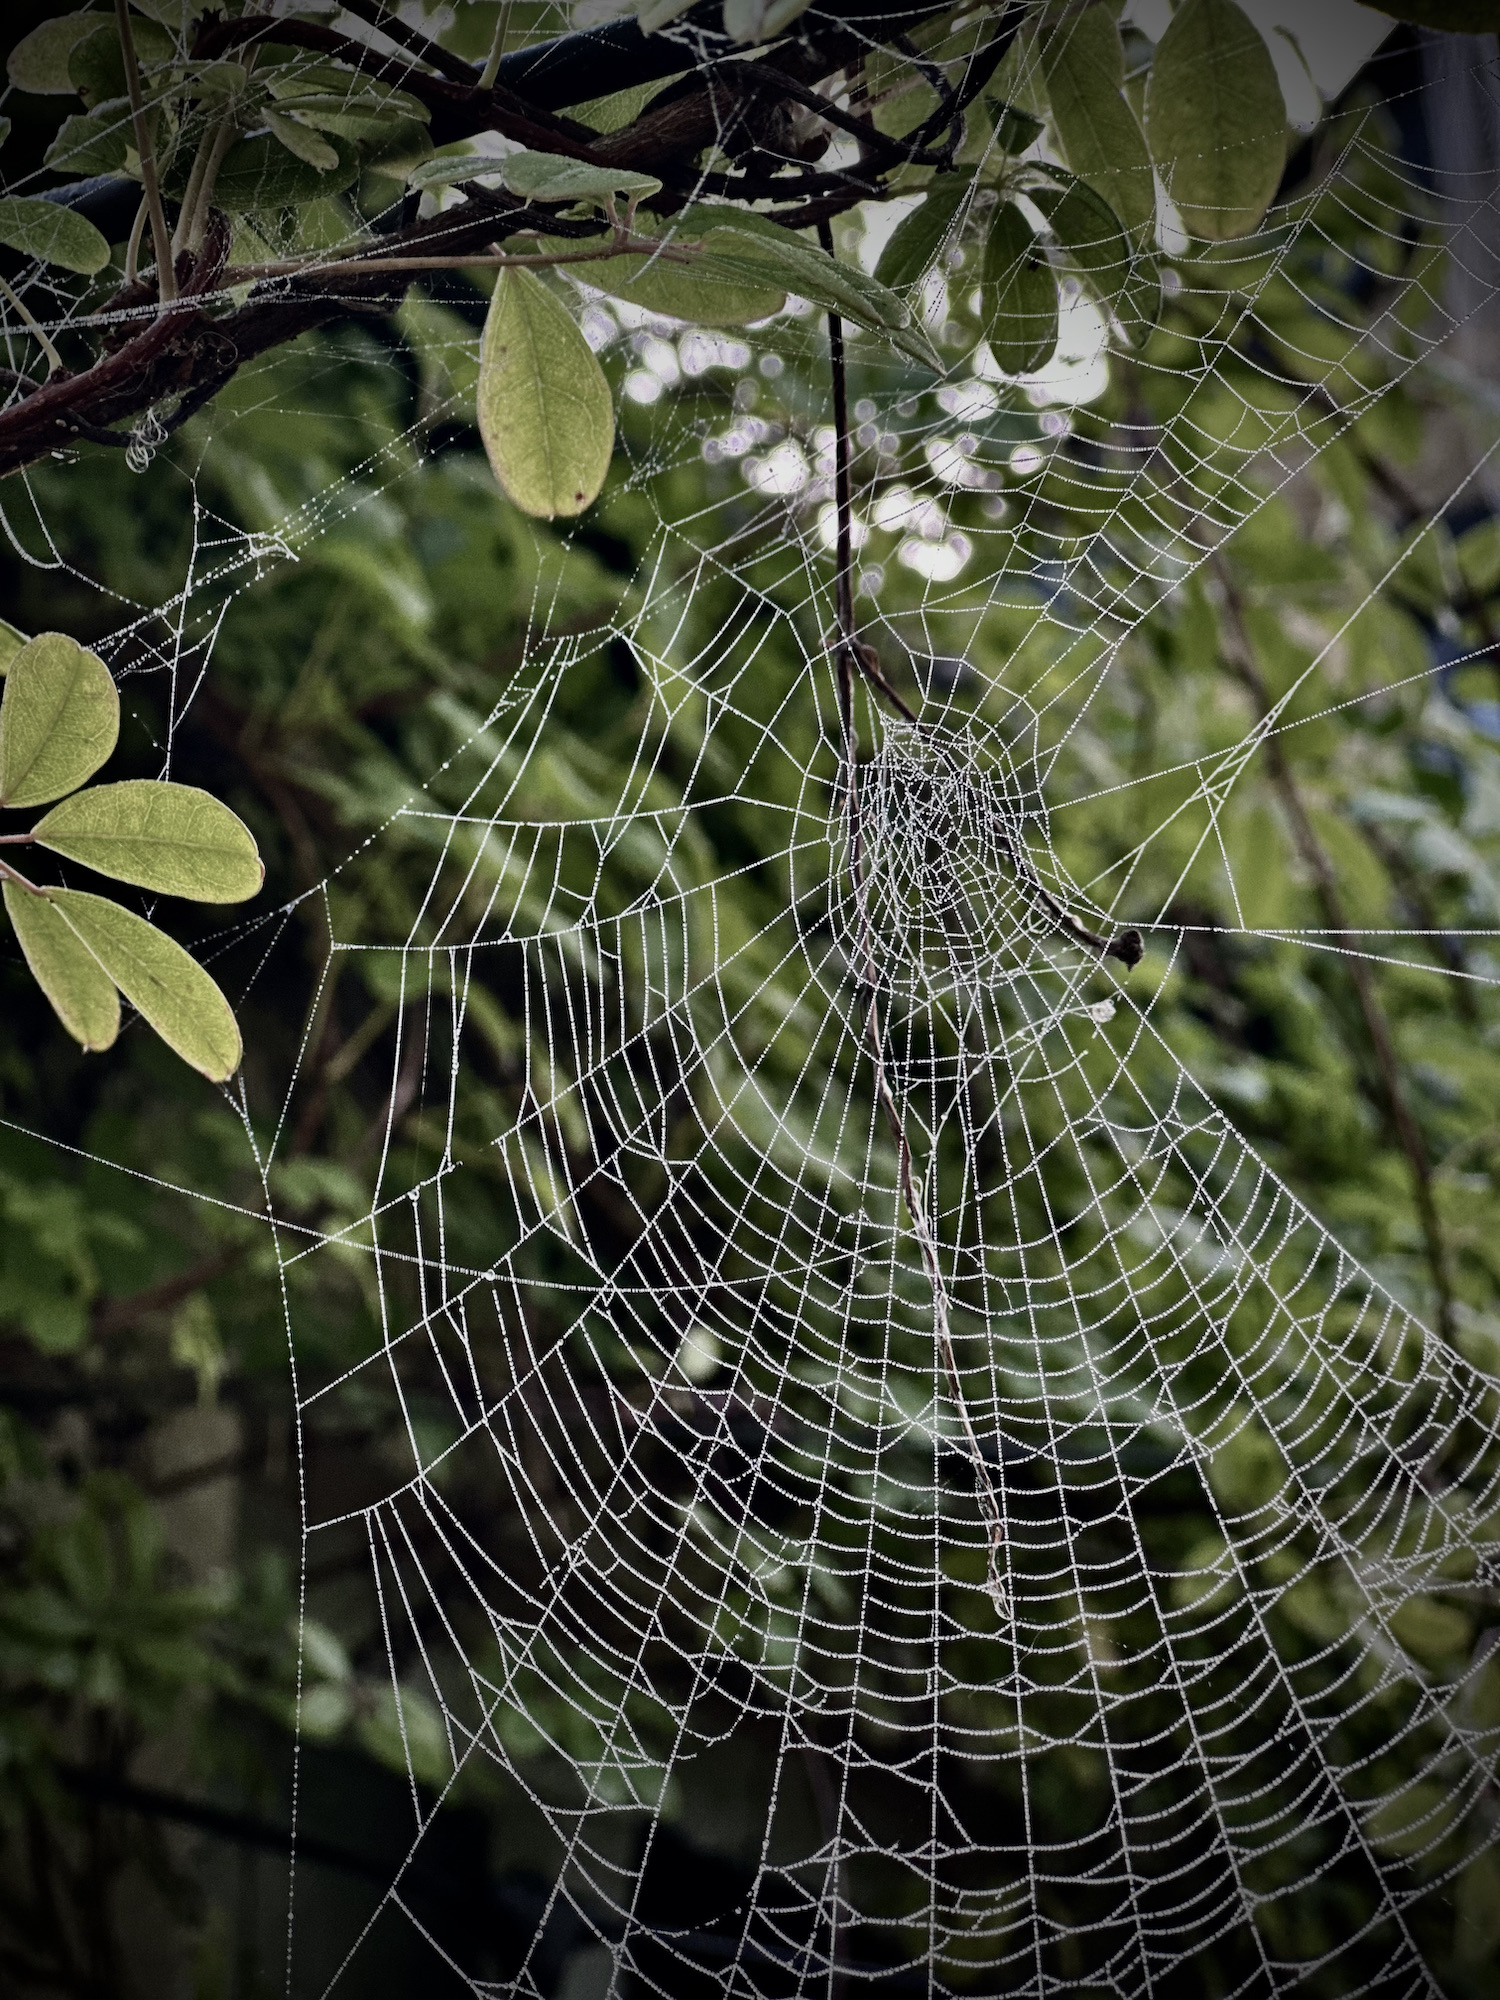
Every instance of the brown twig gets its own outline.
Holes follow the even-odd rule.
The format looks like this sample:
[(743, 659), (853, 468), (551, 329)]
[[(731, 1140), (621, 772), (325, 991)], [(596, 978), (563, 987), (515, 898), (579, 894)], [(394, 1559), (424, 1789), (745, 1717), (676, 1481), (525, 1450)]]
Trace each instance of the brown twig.
[(1275, 726), (1275, 709), (1249, 639), (1243, 604), (1225, 560), (1217, 554), (1211, 559), (1222, 590), (1233, 642), (1225, 657), (1254, 704), (1267, 767), (1284, 812), (1297, 852), (1311, 877), (1330, 932), (1352, 939), (1346, 963), (1377, 1069), (1382, 1094), (1395, 1136), (1408, 1164), (1437, 1305), (1438, 1331), (1448, 1340), (1454, 1336), (1454, 1296), (1448, 1252), (1433, 1192), (1431, 1166), (1424, 1136), (1407, 1100), (1394, 1039), (1369, 966), (1358, 951), (1357, 928), (1351, 923), (1333, 863), (1316, 832)]
[(166, 1310), (238, 1266), (247, 1254), (247, 1245), (236, 1245), (212, 1252), (184, 1271), (125, 1298), (98, 1300), (93, 1308), (92, 1329), (96, 1337), (103, 1338), (128, 1330), (152, 1315)]

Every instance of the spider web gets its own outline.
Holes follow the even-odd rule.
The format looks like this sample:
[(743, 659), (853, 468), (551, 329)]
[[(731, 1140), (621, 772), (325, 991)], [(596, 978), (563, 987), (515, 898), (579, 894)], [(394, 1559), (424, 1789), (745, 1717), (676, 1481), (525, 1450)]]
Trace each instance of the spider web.
[[(735, 491), (687, 516), (667, 512), (625, 611), (560, 635), (539, 596), (523, 668), (364, 851), (427, 849), (431, 890), (409, 936), (341, 935), (332, 899), (327, 981), (352, 954), (382, 955), (398, 1005), (388, 1116), (368, 1212), (328, 1231), (279, 1211), (274, 1176), (310, 1051), (305, 1047), (268, 1150), (247, 1115), (281, 1268), (356, 1258), (379, 1303), (383, 1344), (346, 1377), (310, 1380), (299, 1362), (315, 1339), (288, 1290), (287, 1331), (301, 1415), (366, 1375), (407, 1412), (411, 1462), (359, 1516), (402, 1735), (423, 1704), (441, 1718), (440, 1781), (411, 1745), (411, 1852), (384, 1892), (475, 1991), (551, 1994), (559, 1913), (596, 1947), (601, 1992), (1151, 1994), (1212, 1959), (1223, 1993), (1436, 1991), (1413, 1911), (1493, 1836), (1496, 1733), (1474, 1705), (1484, 1655), (1435, 1671), (1403, 1639), (1403, 1610), (1432, 1590), (1487, 1599), (1500, 1462), (1498, 1388), (1347, 1252), (1243, 1140), (1158, 1020), (1191, 926), (1140, 897), (1159, 843), (1192, 820), (1191, 861), (1217, 850), (1234, 904), (1258, 857), (1234, 850), (1235, 789), (1284, 717), (1342, 713), (1344, 693), (1307, 701), (1345, 634), (1332, 633), (1266, 717), (1191, 771), (1148, 840), (1095, 880), (1071, 878), (1058, 829), (1120, 781), (1078, 782), (1080, 733), (1123, 644), (1320, 451), (1461, 330), (1452, 282), (1416, 277), (1388, 320), (1346, 325), (1341, 356), (1296, 355), (1301, 383), (1338, 383), (1337, 414), (1288, 389), (1273, 353), (1231, 375), (1244, 420), (1229, 426), (1190, 399), (1166, 425), (1096, 422), (1062, 390), (1028, 445), (965, 440), (1001, 401), (992, 379), (951, 384), (941, 408), (895, 377), (855, 415), (927, 441), (931, 478), (875, 476), (854, 495), (859, 527), (899, 524), (903, 565), (926, 580), (920, 617), (885, 617), (879, 567), (860, 557), (863, 630), (922, 687), (916, 725), (859, 689), (846, 732), (829, 661), (831, 433), (781, 437), (747, 407), (707, 437), (672, 421), (674, 371), (751, 377), (758, 334), (690, 332), (593, 299), (590, 337), (634, 353), (626, 395), (660, 400), (651, 444), (628, 477), (647, 496), (692, 459), (745, 467)], [(554, 1855), (531, 1951), (506, 1980), (469, 1975), (405, 1893), (433, 1817), (479, 1766), (509, 1785)], [(406, 472), (395, 447), (255, 538), (203, 516), (191, 574), (176, 602), (123, 618), (119, 636), (174, 671), (173, 717), (194, 698), (226, 606)], [(1194, 379), (1221, 388), (1331, 198), (1371, 209), (1366, 168), (1404, 196), (1373, 217), (1394, 246), (1433, 193), (1357, 116), (1340, 122), (1321, 184), (1215, 269), (1221, 312)], [(553, 703), (571, 668), (608, 644), (628, 646), (649, 695), (627, 786), (549, 811)], [(643, 1884), (704, 1769), (727, 1772), (750, 1885), (730, 1912), (672, 1925), (643, 1907)], [(467, 1108), (503, 962), (525, 1024), (523, 1113), (476, 1135)], [(1494, 175), (1438, 212), (1475, 312), (1490, 302)], [(1419, 933), (1296, 932), (1319, 951), (1432, 971)], [(517, 1533), (486, 1542), (447, 1497), (446, 1470), (481, 1463)], [(491, 1260), (450, 1255), (450, 1215), (478, 1181), (494, 1218)], [(707, 831), (749, 806), (781, 845), (739, 866)], [(1332, 1943), (1304, 1944), (1299, 1899), (1336, 1876), (1347, 1921)], [(455, 1438), (434, 1457), (406, 1397), (415, 1374), (448, 1399)], [(986, 528), (951, 526), (940, 468), (998, 495)], [(1057, 913), (1104, 935), (1139, 927), (1148, 955), (1133, 972), (1081, 944)], [(1001, 614), (1048, 639), (992, 672), (982, 635)], [(741, 587), (736, 618), (703, 636), (693, 598), (724, 576)], [(435, 1135), (436, 1164), (413, 1181), (397, 1165), (403, 1116)], [(745, 875), (777, 886), (758, 933), (734, 917)], [(1173, 1511), (1209, 1516), (1213, 1539), (1169, 1555)], [(1027, 480), (1072, 481), (1066, 536)], [(350, 1524), (307, 1503), (305, 1554)], [(808, 314), (775, 327), (818, 356), (824, 330)], [(764, 664), (774, 644), (802, 656), (795, 692)], [(630, 1243), (623, 1256), (594, 1240), (601, 1204)], [(368, 1946), (368, 1928), (318, 1989), (334, 1992)]]

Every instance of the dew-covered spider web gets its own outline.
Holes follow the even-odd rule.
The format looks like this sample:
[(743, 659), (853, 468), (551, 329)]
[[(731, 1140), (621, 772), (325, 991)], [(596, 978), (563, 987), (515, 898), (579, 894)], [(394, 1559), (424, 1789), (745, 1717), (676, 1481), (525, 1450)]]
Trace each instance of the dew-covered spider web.
[[(427, 894), (399, 933), (343, 895), (341, 872), (207, 952), (237, 1005), (309, 901), (327, 910), (319, 993), (361, 959), (390, 998), (388, 1099), (363, 1208), (326, 1225), (277, 1192), (316, 1047), (316, 1006), (293, 1069), (237, 1095), (262, 1176), (301, 1419), (358, 1383), (411, 1409), (404, 1460), (352, 1514), (305, 1484), (304, 1556), (359, 1535), (411, 1779), (410, 1852), (381, 1895), (477, 1993), (1103, 1994), (1224, 1993), (1436, 1993), (1420, 1919), (1495, 1838), (1497, 1723), (1484, 1643), (1443, 1652), (1433, 1622), (1493, 1603), (1500, 1387), (1438, 1310), (1419, 1255), (1362, 1262), (1246, 1141), (1203, 1051), (1165, 1018), (1201, 939), (1266, 941), (1483, 990), (1500, 978), (1479, 918), (1456, 968), (1418, 922), (1361, 929), (1264, 916), (1265, 820), (1239, 808), (1274, 742), (1372, 705), (1446, 702), (1429, 662), (1352, 674), (1382, 578), (1312, 633), (1261, 709), (1191, 745), (1165, 716), (1132, 766), (1099, 728), (1130, 652), (1187, 605), (1209, 605), (1236, 648), (1227, 566), (1368, 415), (1423, 370), (1472, 396), (1472, 448), (1408, 539), (1495, 482), (1482, 431), (1497, 394), (1467, 355), (1497, 290), (1494, 45), (1472, 40), (1411, 90), (1407, 128), (1440, 89), (1461, 90), (1491, 145), (1445, 176), (1414, 156), (1389, 113), (1357, 100), (1319, 133), (1308, 173), (1255, 237), (1172, 273), (1198, 312), (1195, 350), (1126, 359), (1104, 401), (1099, 316), (1073, 288), (1054, 375), (1020, 388), (961, 358), (940, 387), (852, 335), (856, 618), (915, 722), (859, 680), (846, 724), (832, 662), (835, 510), (825, 322), (806, 307), (752, 329), (690, 330), (586, 293), (585, 326), (621, 386), (624, 489), (656, 516), (648, 551), (603, 612), (554, 617), (558, 535), (537, 570), (523, 659), (497, 678), (489, 714), (450, 708), (420, 790), (394, 791), (347, 866), (421, 866)], [(410, 307), (408, 345), (431, 362), (420, 423), (251, 537), (202, 508), (193, 570), (172, 603), (120, 609), (118, 657), (171, 680), (174, 718), (200, 698), (230, 608), (399, 493), (462, 401), (477, 334)], [(406, 1888), (435, 1816), (481, 1772), (506, 1794), (542, 1881), (512, 1968), (477, 1972)], [(636, 685), (627, 752), (591, 762), (555, 719), (569, 677), (609, 653)], [(381, 1336), (352, 1370), (326, 1371), (306, 1274), (355, 1266)], [(292, 1990), (337, 1992), (371, 1948), (375, 1919), (330, 1961), (293, 1893), (288, 1927)], [(689, 1910), (662, 1891), (684, 1852), (718, 1846), (728, 1888)], [(1205, 921), (1190, 884), (1211, 874), (1233, 916)], [(721, 385), (717, 419), (682, 418), (688, 387)], [(1278, 317), (1292, 301), (1323, 335), (1298, 349)], [(1132, 928), (1145, 940), (1138, 965), (1097, 948)], [(452, 1494), (482, 1483), (492, 1534)], [(520, 1096), (491, 1087), (499, 1048)], [(1481, 728), (1455, 696), (1443, 727)]]

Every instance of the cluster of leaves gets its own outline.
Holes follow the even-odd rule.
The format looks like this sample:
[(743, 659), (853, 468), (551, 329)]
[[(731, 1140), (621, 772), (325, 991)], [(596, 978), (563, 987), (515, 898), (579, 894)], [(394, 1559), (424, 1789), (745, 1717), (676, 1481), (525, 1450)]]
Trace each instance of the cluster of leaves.
[[(107, 877), (151, 891), (217, 904), (242, 901), (258, 893), (264, 873), (252, 834), (235, 814), (197, 786), (134, 780), (82, 789), (114, 752), (119, 734), (119, 699), (112, 676), (98, 656), (62, 633), (46, 633), (13, 647), (0, 704), (0, 809), (14, 811), (52, 804), (28, 833), (2, 836), (7, 845), (35, 845)], [(30, 968), (64, 1025), (86, 1050), (107, 1050), (119, 1034), (121, 992), (179, 1056), (212, 1080), (225, 1081), (240, 1066), (241, 1042), (234, 1015), (218, 986), (185, 950), (156, 926), (110, 899), (68, 887), (38, 888), (10, 861), (0, 860), (5, 908)]]

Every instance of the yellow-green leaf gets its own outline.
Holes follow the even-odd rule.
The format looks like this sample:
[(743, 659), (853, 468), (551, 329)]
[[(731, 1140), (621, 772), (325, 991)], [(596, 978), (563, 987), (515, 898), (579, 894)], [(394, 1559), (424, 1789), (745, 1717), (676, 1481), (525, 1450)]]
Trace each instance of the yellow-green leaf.
[(1119, 28), (1109, 7), (1098, 4), (1042, 35), (1040, 43), (1041, 66), (1047, 89), (1055, 135), (1069, 168), (1098, 191), (1130, 231), (1143, 230), (1155, 215), (1155, 191), (1150, 156), (1136, 117), (1123, 96), (1124, 60)]
[(34, 197), (0, 196), (0, 243), (27, 256), (79, 273), (93, 274), (109, 263), (109, 243), (97, 227), (80, 214), (58, 203)]
[(49, 890), (49, 899), (70, 929), (141, 1015), (182, 1059), (214, 1081), (225, 1081), (238, 1068), (242, 1051), (239, 1030), (226, 998), (205, 970), (174, 940), (135, 914), (106, 899), (76, 890)]
[(1264, 39), (1234, 0), (1184, 0), (1157, 48), (1147, 92), (1146, 129), (1152, 158), (1187, 230), (1199, 238), (1218, 242), (1246, 236), (1258, 226), (1275, 192), (1285, 163), (1286, 113), (1276, 71)]
[(25, 644), (10, 661), (0, 708), (0, 805), (13, 809), (43, 804), (78, 789), (108, 759), (118, 738), (119, 700), (112, 678), (100, 658), (63, 633), (43, 633)]
[(32, 830), (38, 843), (116, 880), (201, 901), (223, 903), (240, 901), (258, 893), (264, 873), (252, 833), (230, 809), (199, 788), (166, 782), (132, 780), (93, 788), (62, 800)]
[(996, 208), (985, 249), (983, 294), (988, 323), (987, 338), (996, 363), (1006, 375), (1022, 375), (1036, 372), (1050, 360), (1057, 344), (1059, 311), (1056, 281), (1032, 228), (1017, 207), (1007, 202)]
[[(591, 286), (654, 313), (705, 326), (738, 325), (769, 318), (785, 305), (785, 290), (769, 288), (763, 279), (749, 278), (700, 254), (688, 265), (649, 252), (587, 262), (576, 267), (576, 275)], [(563, 254), (580, 246), (573, 240), (543, 238), (538, 248)]]
[(4, 905), (33, 976), (69, 1033), (87, 1049), (97, 1051), (109, 1048), (118, 1034), (120, 1014), (117, 989), (97, 959), (82, 944), (47, 897), (7, 880), (4, 884)]
[(101, 13), (87, 10), (61, 15), (34, 28), (14, 45), (7, 59), (7, 75), (16, 88), (31, 94), (73, 95), (74, 87), (69, 74), (69, 61), (74, 44), (97, 29), (106, 18)]
[(527, 270), (503, 269), (496, 284), (481, 342), (477, 403), (480, 432), (496, 477), (509, 498), (525, 513), (544, 518), (578, 515), (596, 499), (607, 473), (613, 448), (614, 418), (609, 386), (600, 365), (567, 308), (541, 280)]

